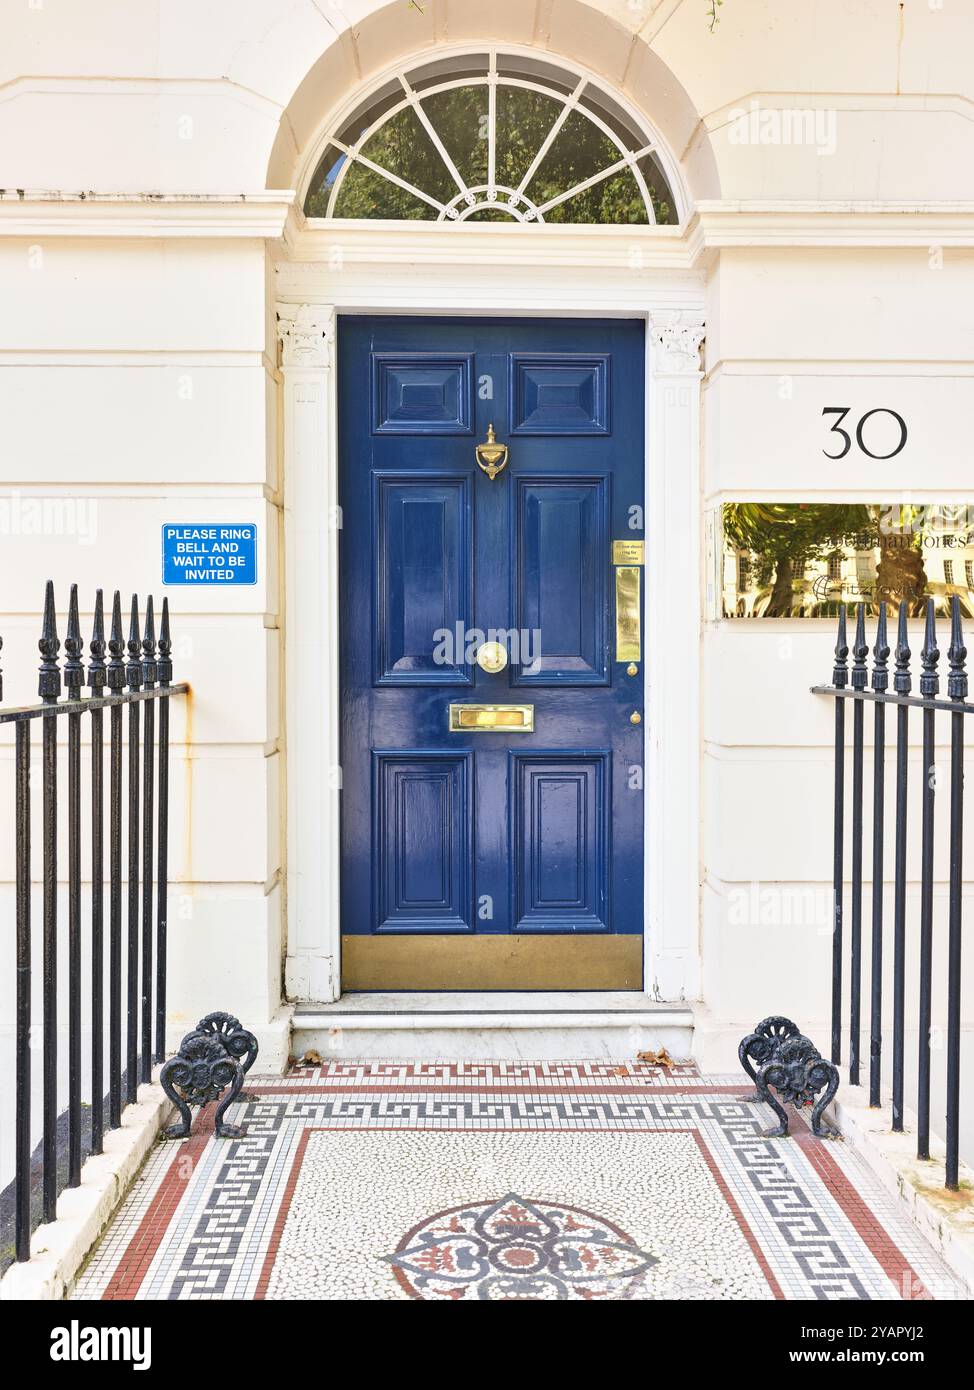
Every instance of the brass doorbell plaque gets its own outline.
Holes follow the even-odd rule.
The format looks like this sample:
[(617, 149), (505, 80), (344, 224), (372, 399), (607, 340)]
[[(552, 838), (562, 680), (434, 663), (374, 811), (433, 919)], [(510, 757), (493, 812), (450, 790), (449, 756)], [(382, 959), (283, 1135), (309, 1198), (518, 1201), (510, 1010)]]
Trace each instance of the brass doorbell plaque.
[(641, 540), (612, 540), (612, 564), (617, 565), (644, 565), (644, 552), (645, 542)]

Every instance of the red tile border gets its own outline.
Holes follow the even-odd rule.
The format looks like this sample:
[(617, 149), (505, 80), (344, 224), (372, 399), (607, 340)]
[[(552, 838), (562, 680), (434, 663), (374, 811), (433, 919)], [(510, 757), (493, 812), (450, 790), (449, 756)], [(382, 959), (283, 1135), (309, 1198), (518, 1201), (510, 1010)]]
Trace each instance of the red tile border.
[(666, 1096), (721, 1094), (728, 1095), (743, 1094), (751, 1088), (743, 1083), (726, 1085), (686, 1085), (662, 1087), (645, 1086), (577, 1085), (568, 1086), (520, 1085), (432, 1085), (403, 1083), (398, 1085), (349, 1084), (312, 1086), (260, 1085), (247, 1084), (248, 1095), (286, 1095), (305, 1096), (310, 1093), (320, 1097), (335, 1094), (358, 1094), (441, 1095), (448, 1096), (469, 1094), (488, 1095), (616, 1095), (633, 1097), (649, 1095)]
[(198, 1162), (213, 1132), (215, 1108), (208, 1105), (197, 1117), (189, 1138), (180, 1144), (134, 1235), (129, 1242), (102, 1295), (101, 1300), (130, 1300), (136, 1297), (146, 1273), (168, 1230), (177, 1207), (184, 1194)]
[(798, 1120), (792, 1126), (793, 1137), (864, 1243), (904, 1299), (908, 1301), (929, 1301), (932, 1296), (907, 1258), (893, 1241), (828, 1150), (829, 1140), (818, 1139), (802, 1121)]
[(323, 1080), (328, 1076), (368, 1071), (377, 1076), (399, 1075), (404, 1072), (417, 1076), (434, 1075), (474, 1078), (479, 1070), (512, 1076), (531, 1073), (577, 1080), (580, 1075), (598, 1076), (625, 1075), (638, 1076), (668, 1074), (675, 1076), (700, 1076), (696, 1063), (676, 1061), (671, 1068), (648, 1062), (595, 1062), (547, 1063), (535, 1061), (511, 1062), (485, 1061), (412, 1063), (393, 1061), (380, 1062), (349, 1059), (305, 1066), (295, 1063), (291, 1065), (288, 1075)]

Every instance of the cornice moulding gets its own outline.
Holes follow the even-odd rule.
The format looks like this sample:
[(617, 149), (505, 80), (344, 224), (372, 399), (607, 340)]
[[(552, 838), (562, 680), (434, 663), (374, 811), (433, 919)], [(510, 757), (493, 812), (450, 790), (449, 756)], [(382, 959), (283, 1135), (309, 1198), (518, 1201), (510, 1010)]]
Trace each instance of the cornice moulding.
[(974, 202), (938, 202), (902, 203), (862, 201), (807, 201), (775, 202), (756, 200), (705, 200), (697, 204), (688, 230), (698, 229), (701, 245), (707, 249), (739, 246), (908, 247), (947, 244), (958, 246), (974, 246)]
[(590, 266), (623, 270), (659, 266), (677, 269), (688, 267), (685, 229), (677, 227), (583, 226), (550, 225), (539, 229), (503, 224), (421, 224), (386, 221), (364, 222), (294, 219), (285, 235), (289, 254), (297, 261), (360, 264), (467, 265)]
[(56, 237), (219, 237), (280, 239), (295, 195), (291, 190), (261, 190), (248, 194), (172, 193), (70, 193), (0, 189), (0, 235), (35, 238)]
[(683, 227), (552, 225), (540, 228), (487, 224), (441, 225), (437, 223), (328, 221), (306, 218), (294, 204), (294, 190), (261, 190), (251, 193), (73, 193), (0, 189), (0, 235), (26, 237), (239, 237), (281, 241), (280, 258), (309, 263), (447, 265), (577, 266), (626, 271), (695, 269), (706, 253), (724, 248), (792, 246), (886, 248), (940, 245), (974, 248), (974, 202), (924, 202), (707, 200), (699, 202)]
[(933, 244), (974, 247), (974, 203), (914, 204), (730, 201), (699, 202), (684, 227), (586, 227), (558, 225), (528, 229), (502, 224), (447, 226), (433, 224), (307, 220), (295, 208), (284, 234), (288, 257), (307, 263), (396, 265), (468, 265), (575, 266), (628, 271), (696, 269), (707, 252), (734, 247), (927, 247)]

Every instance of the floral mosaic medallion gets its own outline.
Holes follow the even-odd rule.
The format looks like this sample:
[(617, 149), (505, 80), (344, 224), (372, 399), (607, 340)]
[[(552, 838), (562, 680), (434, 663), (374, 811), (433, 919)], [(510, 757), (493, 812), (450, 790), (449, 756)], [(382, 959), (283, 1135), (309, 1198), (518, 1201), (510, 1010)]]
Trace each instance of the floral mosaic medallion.
[(560, 1301), (631, 1298), (656, 1260), (616, 1224), (583, 1209), (544, 1201), (531, 1201), (511, 1192), (500, 1199), (480, 1204), (468, 1204), (437, 1213), (407, 1233), (394, 1253), (384, 1257), (390, 1263), (399, 1282), (411, 1297), (423, 1300)]

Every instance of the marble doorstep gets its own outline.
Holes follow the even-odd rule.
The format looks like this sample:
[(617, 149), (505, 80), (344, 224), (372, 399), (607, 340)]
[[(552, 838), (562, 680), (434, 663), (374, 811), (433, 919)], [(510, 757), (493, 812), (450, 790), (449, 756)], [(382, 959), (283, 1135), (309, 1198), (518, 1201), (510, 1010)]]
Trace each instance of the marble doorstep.
[(665, 1049), (675, 1058), (691, 1055), (693, 1015), (688, 1005), (657, 1003), (640, 992), (601, 992), (367, 993), (346, 995), (334, 1004), (300, 1004), (294, 1012), (292, 1050), (298, 1058), (310, 1049), (330, 1058), (436, 1060), (447, 1057), (463, 1060), (628, 1060), (639, 1051)]
[(295, 1007), (295, 1017), (320, 1014), (327, 1016), (380, 1014), (385, 1015), (438, 1014), (465, 1015), (633, 1013), (662, 1015), (677, 1009), (682, 1017), (690, 1012), (688, 1006), (657, 1002), (641, 991), (467, 991), (441, 992), (366, 992), (345, 994), (340, 1000), (329, 1004), (300, 1004)]

